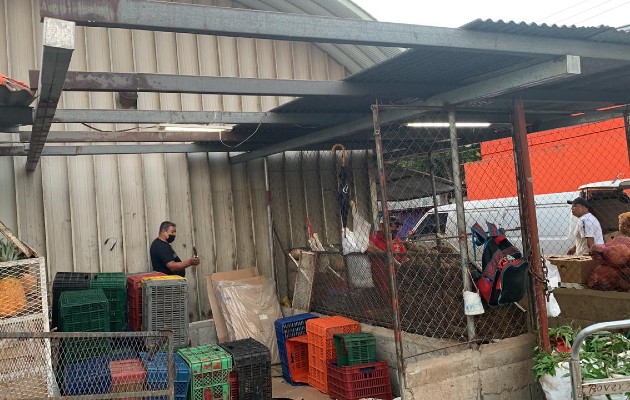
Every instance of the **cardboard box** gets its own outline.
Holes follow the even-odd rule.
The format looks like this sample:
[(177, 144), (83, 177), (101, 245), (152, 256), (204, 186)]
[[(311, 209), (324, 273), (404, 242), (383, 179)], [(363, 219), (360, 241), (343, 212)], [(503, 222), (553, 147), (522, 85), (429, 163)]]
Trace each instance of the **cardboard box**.
[(607, 291), (600, 291), (588, 289), (556, 288), (553, 292), (561, 310), (561, 314), (555, 318), (550, 318), (550, 326), (559, 326), (568, 324), (574, 327), (579, 327), (584, 328), (595, 323), (627, 319), (630, 318), (630, 293)]
[(547, 260), (558, 267), (561, 282), (586, 284), (589, 277), (594, 268), (600, 264), (589, 256), (548, 256)]
[(222, 280), (236, 280), (250, 278), (259, 276), (258, 268), (251, 268), (247, 269), (243, 269), (223, 272), (218, 272), (206, 277), (206, 284), (213, 317), (215, 324), (219, 344), (229, 340), (228, 333), (225, 320), (221, 312), (217, 298), (215, 289), (218, 282)]

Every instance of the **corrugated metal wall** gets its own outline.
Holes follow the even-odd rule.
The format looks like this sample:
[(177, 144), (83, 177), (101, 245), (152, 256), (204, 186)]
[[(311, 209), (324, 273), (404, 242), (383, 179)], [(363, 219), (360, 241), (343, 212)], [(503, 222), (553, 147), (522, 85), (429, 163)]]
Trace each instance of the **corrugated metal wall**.
[[(44, 157), (34, 174), (25, 173), (25, 157), (0, 158), (0, 218), (25, 241), (47, 257), (50, 280), (57, 271), (113, 271), (136, 272), (149, 270), (148, 245), (157, 236), (159, 223), (167, 219), (178, 223), (178, 236), (174, 246), (183, 259), (189, 257), (195, 244), (203, 261), (197, 269), (186, 271), (191, 284), (190, 307), (192, 320), (207, 318), (210, 312), (203, 277), (209, 273), (256, 266), (268, 277), (271, 271), (263, 159), (231, 167), (226, 153), (194, 154)], [(77, 28), (77, 40), (70, 70), (130, 72), (149, 72), (252, 77), (338, 80), (345, 75), (345, 69), (316, 47), (308, 44), (140, 31)], [(0, 71), (27, 83), (29, 70), (40, 67), (41, 31), (37, 0), (0, 0), (0, 20), (5, 25), (0, 34)], [(264, 111), (290, 99), (284, 98), (140, 93), (138, 109)], [(291, 246), (305, 246), (304, 215), (307, 206), (303, 195), (287, 207), (287, 182), (314, 178), (313, 166), (302, 165), (300, 158), (279, 156), (270, 157), (270, 176), (275, 187), (285, 194), (274, 197), (274, 213), (291, 212), (294, 226), (282, 227), (282, 234), (289, 233)], [(99, 93), (64, 93), (61, 108), (114, 108), (114, 95)], [(322, 175), (308, 190), (320, 191), (322, 202), (331, 196), (331, 181)], [(316, 159), (321, 167), (334, 174), (332, 158), (321, 153)], [(231, 1), (210, 0), (197, 3), (231, 7)], [(76, 131), (90, 129), (78, 124), (52, 127)], [(337, 225), (327, 224), (325, 230), (331, 235), (340, 234)], [(99, 129), (123, 129), (130, 126), (100, 124)], [(367, 165), (369, 159), (363, 151), (356, 161)], [(274, 259), (284, 263), (280, 253)]]

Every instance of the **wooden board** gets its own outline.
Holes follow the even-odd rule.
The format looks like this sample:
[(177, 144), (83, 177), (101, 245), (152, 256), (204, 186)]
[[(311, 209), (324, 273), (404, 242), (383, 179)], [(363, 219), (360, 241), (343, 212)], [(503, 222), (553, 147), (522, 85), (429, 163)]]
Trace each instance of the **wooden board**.
[(215, 286), (219, 281), (226, 280), (238, 280), (260, 276), (257, 268), (251, 268), (249, 269), (245, 269), (232, 271), (220, 272), (215, 273), (206, 277), (206, 283), (208, 296), (217, 333), (218, 342), (221, 343), (229, 340), (225, 320), (220, 310), (219, 303), (216, 297)]
[(294, 295), (292, 303), (292, 308), (305, 311), (310, 311), (316, 262), (316, 255), (312, 252), (302, 251), (299, 263), (297, 276), (295, 284)]

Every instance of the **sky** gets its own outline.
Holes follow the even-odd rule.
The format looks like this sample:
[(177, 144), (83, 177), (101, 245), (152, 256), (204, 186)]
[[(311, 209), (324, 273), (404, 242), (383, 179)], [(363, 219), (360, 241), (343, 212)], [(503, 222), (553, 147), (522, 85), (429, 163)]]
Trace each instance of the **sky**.
[(598, 26), (603, 25), (615, 27), (630, 25), (630, 0), (534, 0), (522, 1), (498, 0), (479, 0), (475, 1), (467, 0), (354, 0), (354, 3), (361, 7), (379, 21), (405, 23), (423, 25), (449, 27), (458, 27), (477, 18), (497, 20), (565, 25), (588, 26)]

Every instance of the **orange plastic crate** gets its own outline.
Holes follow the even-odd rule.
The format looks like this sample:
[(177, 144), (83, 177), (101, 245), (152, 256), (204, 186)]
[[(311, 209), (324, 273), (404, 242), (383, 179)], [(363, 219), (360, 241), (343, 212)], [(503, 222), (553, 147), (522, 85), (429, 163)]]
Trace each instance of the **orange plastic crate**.
[(290, 376), (293, 382), (308, 383), (309, 366), (308, 351), (308, 340), (307, 335), (302, 335), (293, 338), (287, 339), (286, 344), (287, 358)]
[(333, 341), (333, 334), (360, 333), (360, 326), (359, 322), (340, 316), (327, 317), (312, 319), (306, 321), (306, 327), (308, 339), (308, 350), (309, 364), (308, 383), (323, 393), (328, 393), (327, 376), (327, 362), (330, 361), (336, 362), (336, 350)]

